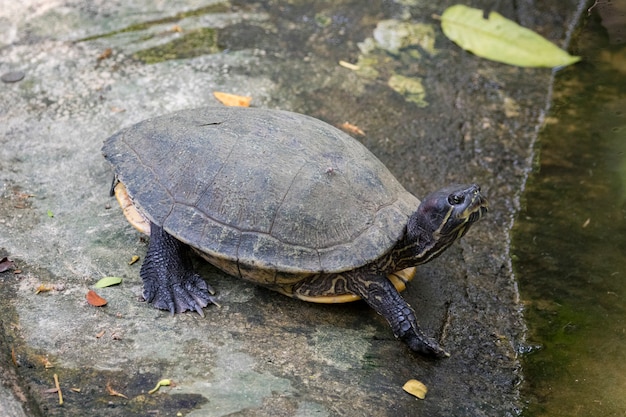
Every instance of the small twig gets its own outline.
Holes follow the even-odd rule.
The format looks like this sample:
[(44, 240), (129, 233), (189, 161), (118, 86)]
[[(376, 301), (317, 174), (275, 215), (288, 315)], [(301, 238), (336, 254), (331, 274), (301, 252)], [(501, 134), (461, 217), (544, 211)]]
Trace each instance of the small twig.
[(450, 312), (450, 307), (451, 303), (450, 302), (446, 302), (445, 309), (445, 318), (441, 328), (441, 332), (440, 341), (445, 344), (445, 341), (448, 335), (448, 330), (451, 324), (451, 322), (452, 318)]
[(607, 4), (607, 2), (606, 2), (595, 0), (593, 5), (587, 10), (588, 14), (591, 14), (591, 11), (598, 5)]
[(58, 393), (59, 401), (59, 405), (63, 405), (63, 398), (62, 393), (59, 382), (58, 375), (55, 373), (53, 376), (55, 382), (55, 386)]

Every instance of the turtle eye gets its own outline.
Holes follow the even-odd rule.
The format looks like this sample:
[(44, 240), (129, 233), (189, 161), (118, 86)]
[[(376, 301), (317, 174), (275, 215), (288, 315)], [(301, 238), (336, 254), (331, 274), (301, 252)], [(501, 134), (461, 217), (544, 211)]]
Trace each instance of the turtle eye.
[(455, 193), (448, 195), (448, 200), (449, 204), (454, 205), (458, 205), (463, 203), (465, 198), (463, 194), (453, 194)]

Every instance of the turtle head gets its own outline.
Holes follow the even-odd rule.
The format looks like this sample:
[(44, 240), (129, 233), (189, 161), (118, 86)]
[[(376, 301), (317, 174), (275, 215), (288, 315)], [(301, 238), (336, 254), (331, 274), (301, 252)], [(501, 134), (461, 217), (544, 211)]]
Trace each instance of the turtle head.
[(424, 198), (414, 214), (410, 218), (407, 227), (407, 243), (417, 244), (417, 248), (414, 247), (413, 259), (418, 264), (426, 262), (440, 254), (454, 242), (466, 234), (472, 224), (479, 220), (487, 212), (488, 203), (481, 193), (479, 185), (456, 185), (447, 187), (434, 192)]

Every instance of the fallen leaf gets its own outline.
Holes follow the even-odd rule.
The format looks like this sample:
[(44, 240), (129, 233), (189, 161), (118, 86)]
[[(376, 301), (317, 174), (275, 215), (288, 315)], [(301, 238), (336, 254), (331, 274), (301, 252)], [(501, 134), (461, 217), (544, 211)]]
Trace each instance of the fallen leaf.
[(35, 195), (18, 191), (15, 191), (14, 194), (15, 199), (17, 200), (15, 204), (14, 203), (14, 208), (22, 209), (29, 208), (30, 206), (28, 199), (29, 199), (36, 196)]
[(468, 7), (463, 5), (455, 5), (446, 9), (441, 17), (442, 30), (447, 37), (462, 48), (471, 52), (480, 57), (512, 65), (523, 67), (547, 67), (551, 68), (566, 66), (579, 61), (580, 57), (572, 56), (540, 35), (512, 21), (493, 11), (489, 13), (488, 19), (484, 19), (482, 10)]
[(357, 70), (359, 69), (359, 66), (348, 62), (346, 61), (340, 60), (339, 63), (339, 65), (345, 68), (356, 71)]
[(425, 384), (415, 379), (411, 379), (404, 384), (403, 389), (410, 394), (420, 399), (425, 399), (428, 389)]
[(161, 379), (154, 388), (147, 393), (152, 394), (159, 390), (160, 387), (163, 386), (168, 386), (172, 384), (171, 380), (169, 379)]
[(52, 286), (42, 284), (38, 286), (35, 292), (35, 294), (38, 294), (44, 292), (48, 292), (54, 289), (54, 287)]
[(46, 370), (54, 367), (54, 365), (49, 361), (47, 357), (40, 355), (36, 356), (36, 357)]
[(48, 217), (53, 218), (54, 216), (53, 212), (51, 210), (47, 210), (47, 213)]
[(104, 330), (100, 331), (100, 332), (96, 334), (96, 338), (101, 338), (106, 332), (106, 330)]
[(107, 48), (98, 56), (97, 60), (100, 61), (101, 61), (108, 58), (112, 55), (112, 48)]
[(106, 305), (107, 301), (103, 298), (98, 295), (95, 291), (91, 290), (90, 289), (86, 295), (87, 302), (91, 305), (96, 307), (100, 307)]
[(137, 262), (140, 258), (138, 255), (134, 255), (133, 257), (132, 255), (130, 262), (127, 264), (131, 265)]
[(214, 92), (214, 97), (218, 100), (223, 104), (227, 106), (249, 107), (252, 97), (245, 96), (241, 96), (227, 93), (219, 92)]
[(112, 388), (109, 382), (107, 382), (106, 389), (109, 395), (114, 396), (122, 397), (123, 398), (128, 399), (128, 397), (121, 393), (117, 391)]
[(365, 136), (365, 132), (357, 126), (350, 123), (346, 121), (338, 127), (342, 128), (341, 129), (350, 133), (356, 134), (361, 136)]
[(4, 272), (14, 268), (15, 267), (15, 263), (7, 257), (3, 257), (0, 261), (0, 272)]
[(425, 100), (426, 96), (426, 92), (422, 82), (422, 79), (418, 77), (408, 77), (397, 74), (393, 74), (388, 81), (389, 87), (404, 96), (405, 100), (414, 103), (419, 107), (424, 107), (428, 106), (428, 102)]
[(97, 288), (103, 288), (111, 286), (120, 284), (122, 282), (122, 278), (116, 277), (105, 277), (101, 279), (95, 284), (96, 289)]

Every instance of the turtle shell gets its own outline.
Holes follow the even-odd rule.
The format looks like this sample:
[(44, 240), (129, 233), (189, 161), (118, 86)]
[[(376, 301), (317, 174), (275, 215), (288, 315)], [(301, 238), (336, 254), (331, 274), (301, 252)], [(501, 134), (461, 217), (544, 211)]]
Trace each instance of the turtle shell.
[(210, 107), (182, 111), (144, 121), (123, 130), (106, 140), (102, 151), (113, 166), (118, 180), (123, 183), (134, 206), (144, 217), (161, 226), (171, 235), (191, 246), (209, 261), (229, 273), (270, 286), (299, 281), (300, 277), (322, 273), (338, 273), (363, 266), (385, 255), (403, 235), (408, 218), (419, 205), (419, 200), (404, 189), (383, 164), (357, 140), (322, 121), (303, 115), (284, 111), (230, 107)]

